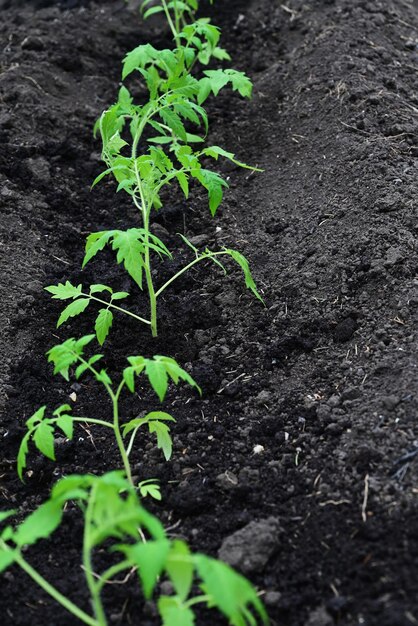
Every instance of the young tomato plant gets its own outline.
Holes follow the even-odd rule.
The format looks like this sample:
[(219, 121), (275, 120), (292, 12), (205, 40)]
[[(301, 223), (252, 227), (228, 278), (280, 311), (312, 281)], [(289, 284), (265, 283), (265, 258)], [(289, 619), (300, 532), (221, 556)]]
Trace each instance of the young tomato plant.
[[(223, 614), (233, 626), (255, 626), (258, 621), (267, 622), (266, 612), (253, 587), (247, 580), (222, 562), (198, 553), (193, 554), (185, 541), (170, 540), (158, 519), (146, 511), (139, 499), (137, 492), (121, 472), (111, 472), (101, 477), (90, 475), (74, 475), (61, 479), (53, 488), (50, 498), (15, 528), (9, 524), (0, 535), (0, 572), (15, 564), (22, 568), (30, 578), (77, 619), (88, 626), (106, 626), (109, 622), (101, 598), (104, 587), (116, 579), (121, 584), (120, 576), (136, 570), (144, 599), (155, 597), (159, 581), (166, 577), (173, 587), (173, 595), (162, 595), (156, 600), (163, 626), (193, 626), (195, 622), (194, 606), (202, 604)], [(91, 600), (93, 615), (88, 614), (44, 578), (27, 560), (27, 548), (42, 539), (47, 538), (59, 527), (66, 508), (70, 507), (77, 503), (83, 519), (82, 567)], [(113, 563), (103, 571), (97, 572), (93, 561), (97, 552), (106, 552)], [(15, 511), (0, 512), (1, 523), (8, 519)], [(196, 585), (200, 592), (195, 596)]]
[[(57, 325), (83, 312), (92, 301), (103, 304), (96, 322), (96, 331), (99, 342), (103, 343), (112, 323), (114, 310), (126, 312), (151, 328), (152, 336), (157, 336), (157, 301), (166, 288), (197, 263), (208, 260), (219, 264), (219, 256), (232, 258), (243, 270), (246, 284), (256, 297), (262, 301), (251, 274), (248, 262), (240, 252), (226, 247), (219, 251), (205, 250), (199, 251), (183, 237), (183, 241), (193, 249), (194, 259), (159, 287), (155, 287), (152, 269), (152, 255), (171, 259), (171, 253), (160, 239), (150, 232), (150, 218), (152, 211), (162, 208), (162, 190), (176, 181), (187, 200), (189, 193), (190, 178), (207, 190), (210, 213), (215, 215), (223, 197), (223, 189), (229, 185), (219, 174), (205, 167), (205, 160), (224, 158), (241, 167), (254, 169), (237, 160), (234, 154), (216, 145), (195, 151), (189, 144), (203, 141), (202, 137), (187, 132), (185, 122), (207, 128), (207, 114), (201, 105), (212, 91), (215, 95), (228, 83), (243, 96), (251, 96), (251, 83), (245, 75), (234, 70), (207, 70), (204, 77), (197, 81), (188, 71), (196, 56), (196, 50), (191, 43), (190, 47), (159, 51), (148, 45), (140, 46), (126, 56), (123, 77), (135, 71), (144, 79), (149, 90), (150, 98), (146, 105), (136, 105), (126, 86), (120, 89), (118, 102), (102, 115), (98, 124), (103, 143), (102, 156), (108, 168), (94, 180), (93, 186), (111, 173), (119, 184), (117, 190), (128, 193), (139, 212), (142, 227), (125, 230), (110, 230), (93, 233), (87, 238), (83, 267), (109, 244), (116, 253), (116, 259), (125, 269), (140, 289), (146, 289), (149, 301), (149, 317), (139, 316), (113, 303), (127, 296), (126, 292), (113, 293), (111, 288), (105, 285), (93, 285), (87, 290), (67, 283), (45, 288), (58, 300), (74, 299), (61, 314)], [(144, 153), (139, 154), (139, 148), (145, 129), (157, 130), (158, 135), (147, 139)], [(96, 294), (105, 291), (111, 295), (106, 302)], [(122, 139), (123, 134), (131, 140)], [(128, 133), (124, 132), (129, 125)]]
[[(73, 439), (74, 424), (83, 423), (99, 425), (113, 431), (121, 457), (124, 470), (128, 478), (132, 483), (132, 477), (129, 458), (138, 431), (144, 427), (157, 438), (157, 445), (162, 451), (167, 461), (171, 458), (172, 442), (169, 423), (175, 421), (173, 417), (167, 413), (159, 410), (150, 412), (143, 417), (138, 417), (121, 423), (119, 404), (121, 393), (126, 389), (134, 393), (137, 378), (144, 374), (161, 402), (163, 403), (170, 380), (176, 385), (181, 381), (185, 381), (200, 392), (200, 388), (189, 374), (179, 366), (174, 359), (164, 356), (154, 356), (152, 360), (139, 356), (128, 357), (129, 366), (123, 370), (122, 379), (116, 386), (111, 380), (105, 369), (96, 369), (96, 364), (102, 359), (102, 355), (97, 354), (90, 357), (84, 355), (85, 348), (94, 338), (94, 334), (77, 339), (71, 338), (49, 350), (47, 359), (54, 364), (54, 374), (60, 374), (68, 381), (69, 369), (74, 366), (76, 380), (87, 371), (101, 384), (108, 395), (112, 406), (112, 418), (107, 420), (72, 415), (72, 408), (67, 404), (60, 406), (48, 417), (45, 406), (40, 407), (26, 422), (27, 431), (21, 443), (18, 455), (18, 473), (21, 480), (25, 469), (30, 440), (34, 443), (38, 450), (50, 459), (55, 460), (54, 436), (57, 429), (63, 432), (67, 438)], [(146, 486), (143, 482), (141, 488), (147, 492)], [(152, 495), (153, 490), (150, 486), (147, 491)]]

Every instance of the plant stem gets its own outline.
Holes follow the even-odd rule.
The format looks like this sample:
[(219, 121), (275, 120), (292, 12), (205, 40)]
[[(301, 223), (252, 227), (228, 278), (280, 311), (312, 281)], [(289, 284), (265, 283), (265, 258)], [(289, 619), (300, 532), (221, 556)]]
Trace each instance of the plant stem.
[(91, 299), (96, 301), (107, 306), (108, 307), (113, 308), (132, 317), (145, 324), (150, 325), (151, 322), (137, 315), (110, 302), (106, 302), (106, 301), (91, 295), (92, 294), (86, 294), (82, 293), (81, 295), (88, 297)]
[(91, 423), (96, 424), (107, 427), (113, 429), (113, 424), (110, 423), (103, 420), (93, 418), (77, 417), (72, 417), (73, 421), (76, 422)]
[(85, 516), (85, 521), (83, 543), (83, 563), (85, 574), (87, 584), (91, 595), (91, 599), (94, 611), (97, 621), (97, 625), (102, 626), (107, 626), (107, 620), (101, 600), (99, 587), (94, 577), (93, 571), (91, 549), (90, 532), (92, 524), (94, 507), (95, 504), (96, 486), (94, 486), (91, 491)]
[(16, 562), (32, 579), (38, 585), (49, 595), (60, 604), (69, 612), (79, 619), (81, 621), (89, 626), (101, 626), (100, 622), (90, 616), (82, 610), (70, 600), (59, 592), (59, 591), (46, 580), (25, 560), (21, 554), (16, 554), (15, 557)]
[(167, 5), (166, 0), (162, 0), (162, 4), (167, 20), (168, 23), (171, 30), (177, 47), (180, 47), (180, 40), (179, 42), (178, 32), (174, 24), (168, 8)]
[(165, 289), (172, 283), (176, 280), (184, 273), (196, 264), (201, 261), (211, 259), (211, 257), (220, 256), (218, 255), (227, 254), (226, 252), (222, 251), (216, 252), (210, 254), (204, 255), (198, 257), (188, 264), (172, 277), (161, 287), (156, 291), (155, 295), (157, 299)]
[(115, 436), (122, 459), (127, 478), (133, 487), (134, 486), (131, 469), (127, 452), (124, 445), (122, 434), (120, 429), (119, 410), (119, 405), (118, 405), (120, 393), (125, 383), (122, 381), (119, 386), (117, 391), (115, 395), (111, 390), (111, 396), (113, 407), (113, 427)]

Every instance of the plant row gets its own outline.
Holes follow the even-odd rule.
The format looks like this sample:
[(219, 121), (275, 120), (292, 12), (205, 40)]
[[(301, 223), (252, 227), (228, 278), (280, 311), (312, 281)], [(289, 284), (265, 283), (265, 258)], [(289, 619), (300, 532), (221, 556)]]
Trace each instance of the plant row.
[[(109, 175), (116, 180), (117, 191), (128, 195), (137, 211), (137, 223), (124, 230), (113, 229), (92, 233), (87, 237), (83, 267), (108, 246), (114, 251), (116, 261), (129, 275), (133, 293), (117, 290), (99, 281), (87, 286), (66, 282), (45, 287), (55, 300), (68, 301), (59, 316), (57, 327), (97, 306), (93, 333), (55, 345), (46, 353), (55, 373), (65, 378), (88, 376), (100, 385), (109, 402), (109, 417), (76, 416), (68, 403), (51, 410), (42, 405), (26, 422), (26, 432), (18, 452), (17, 471), (23, 481), (30, 451), (34, 447), (51, 460), (55, 460), (55, 439), (58, 433), (72, 440), (77, 425), (89, 425), (113, 432), (120, 458), (114, 470), (102, 475), (69, 475), (54, 485), (49, 499), (19, 524), (10, 524), (16, 511), (6, 511), (0, 514), (4, 528), (0, 536), (0, 571), (17, 564), (45, 591), (81, 622), (93, 626), (106, 626), (108, 621), (101, 597), (104, 587), (135, 568), (144, 599), (156, 599), (163, 626), (191, 626), (196, 623), (195, 607), (199, 604), (220, 611), (233, 626), (252, 626), (268, 618), (253, 585), (226, 564), (202, 554), (192, 553), (186, 542), (169, 538), (161, 522), (144, 508), (144, 497), (163, 498), (159, 484), (145, 477), (138, 485), (133, 480), (130, 457), (138, 436), (146, 429), (168, 462), (172, 453), (171, 424), (175, 421), (172, 415), (158, 408), (141, 417), (124, 418), (120, 405), (121, 394), (135, 393), (139, 385), (149, 385), (163, 404), (169, 385), (185, 382), (201, 394), (198, 384), (173, 358), (157, 355), (152, 358), (127, 356), (127, 365), (115, 381), (102, 366), (103, 355), (92, 348), (96, 340), (101, 347), (107, 339), (116, 315), (127, 315), (148, 328), (154, 338), (158, 333), (158, 303), (172, 284), (198, 264), (214, 264), (227, 273), (227, 261), (235, 263), (243, 273), (246, 287), (262, 302), (245, 257), (234, 248), (197, 249), (184, 234), (179, 236), (192, 257), (163, 284), (156, 284), (155, 263), (170, 262), (174, 256), (165, 243), (151, 231), (152, 214), (163, 207), (168, 189), (176, 186), (186, 201), (198, 185), (206, 191), (211, 215), (215, 217), (228, 183), (210, 164), (223, 157), (237, 166), (256, 170), (237, 159), (234, 154), (217, 145), (205, 146), (209, 123), (205, 102), (228, 86), (245, 98), (251, 97), (252, 83), (244, 73), (228, 68), (208, 69), (211, 62), (218, 66), (231, 58), (219, 45), (220, 29), (205, 18), (197, 18), (198, 0), (145, 0), (142, 4), (143, 18), (163, 13), (173, 36), (174, 48), (158, 50), (149, 44), (139, 46), (127, 54), (123, 62), (122, 85), (116, 103), (102, 114), (95, 126), (95, 134), (100, 133), (105, 170), (94, 180), (93, 187)], [(27, 547), (52, 535), (70, 508), (82, 517), (84, 531), (81, 560), (91, 603), (91, 614), (84, 611), (33, 568), (26, 557)], [(102, 551), (109, 552), (111, 564), (99, 573), (95, 560)], [(160, 595), (160, 583), (164, 577), (171, 582), (172, 594)], [(148, 98), (136, 101), (134, 95), (138, 83), (148, 91)], [(142, 312), (144, 292), (148, 305)]]

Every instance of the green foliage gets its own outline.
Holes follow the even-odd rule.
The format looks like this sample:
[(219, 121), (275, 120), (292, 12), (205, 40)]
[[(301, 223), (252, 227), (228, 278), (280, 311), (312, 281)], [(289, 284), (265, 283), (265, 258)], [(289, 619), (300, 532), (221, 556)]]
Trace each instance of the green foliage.
[[(50, 498), (33, 512), (17, 527), (8, 525), (0, 535), (0, 570), (4, 570), (14, 563), (23, 568), (42, 588), (82, 621), (93, 626), (105, 626), (107, 622), (101, 598), (101, 592), (105, 583), (134, 568), (138, 570), (138, 579), (145, 598), (154, 598), (158, 581), (164, 579), (170, 581), (174, 590), (173, 595), (159, 597), (157, 604), (163, 626), (195, 625), (194, 605), (201, 603), (222, 613), (233, 626), (253, 626), (260, 622), (267, 623), (266, 613), (255, 590), (247, 580), (219, 561), (200, 554), (193, 554), (186, 543), (180, 540), (170, 540), (158, 519), (146, 511), (136, 491), (121, 472), (111, 472), (99, 477), (92, 475), (73, 475), (62, 479), (54, 486)], [(84, 520), (82, 564), (94, 612), (93, 618), (85, 613), (59, 592), (26, 562), (26, 548), (50, 536), (60, 525), (66, 507), (70, 501), (77, 503)], [(107, 551), (114, 562), (107, 569), (93, 576), (91, 570), (94, 553)], [(194, 583), (199, 584), (205, 595), (193, 595)], [(14, 512), (8, 511), (0, 516), (0, 521), (6, 520)]]
[[(27, 431), (21, 442), (17, 462), (18, 474), (22, 481), (26, 465), (30, 442), (49, 459), (55, 460), (55, 439), (57, 432), (63, 434), (69, 439), (73, 438), (74, 424), (80, 422), (95, 424), (112, 429), (116, 438), (127, 476), (131, 476), (129, 457), (137, 434), (144, 425), (148, 430), (149, 434), (156, 437), (158, 448), (162, 450), (167, 461), (172, 457), (172, 442), (169, 423), (175, 421), (173, 417), (164, 411), (151, 411), (145, 417), (132, 419), (120, 426), (119, 397), (125, 386), (131, 393), (135, 393), (137, 378), (144, 376), (161, 402), (165, 399), (170, 381), (177, 386), (182, 380), (201, 393), (200, 388), (191, 376), (172, 358), (158, 355), (150, 359), (140, 356), (132, 356), (127, 358), (129, 365), (123, 370), (121, 383), (115, 388), (105, 369), (97, 370), (94, 365), (102, 359), (102, 354), (95, 354), (89, 357), (84, 354), (86, 347), (93, 341), (94, 335), (89, 335), (78, 340), (71, 338), (53, 347), (47, 352), (48, 360), (54, 364), (54, 374), (60, 374), (69, 381), (69, 371), (72, 367), (77, 380), (87, 371), (103, 386), (113, 406), (112, 419), (105, 420), (73, 415), (71, 406), (67, 404), (61, 405), (48, 417), (46, 413), (46, 406), (39, 408), (26, 422)], [(159, 499), (159, 489), (151, 483), (148, 488), (142, 487), (152, 497)], [(99, 334), (107, 329), (105, 321), (102, 329), (98, 329)], [(123, 442), (130, 435), (128, 443)]]

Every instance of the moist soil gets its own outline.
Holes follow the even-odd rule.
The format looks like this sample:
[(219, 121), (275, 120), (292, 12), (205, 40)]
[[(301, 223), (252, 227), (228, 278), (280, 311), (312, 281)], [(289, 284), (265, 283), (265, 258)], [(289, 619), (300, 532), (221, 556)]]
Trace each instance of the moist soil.
[[(171, 535), (186, 538), (194, 549), (220, 555), (246, 574), (261, 590), (274, 626), (408, 626), (418, 623), (417, 425), (417, 248), (418, 66), (418, 3), (411, 0), (290, 0), (285, 4), (266, 0), (231, 1), (203, 7), (223, 29), (224, 42), (236, 66), (254, 79), (254, 96), (250, 103), (229, 92), (209, 101), (210, 139), (264, 170), (262, 174), (218, 164), (231, 183), (215, 221), (198, 189), (186, 204), (173, 189), (154, 218), (154, 230), (172, 250), (175, 260), (155, 268), (158, 284), (190, 259), (176, 233), (181, 232), (203, 247), (233, 246), (247, 255), (266, 304), (265, 308), (246, 290), (240, 272), (229, 265), (227, 277), (215, 266), (201, 266), (176, 283), (161, 302), (159, 339), (154, 340), (135, 321), (118, 316), (104, 350), (108, 371), (116, 379), (129, 354), (173, 356), (194, 376), (203, 389), (202, 399), (184, 387), (171, 390), (164, 407), (175, 416), (173, 459), (167, 464), (146, 436), (135, 450), (133, 462), (137, 479), (160, 478), (164, 502), (148, 505), (163, 519)], [(55, 479), (74, 472), (104, 472), (120, 464), (114, 444), (100, 428), (79, 429), (73, 441), (58, 439), (56, 464), (30, 450), (24, 485), (17, 479), (15, 462), (26, 419), (40, 406), (73, 402), (75, 413), (104, 418), (110, 414), (110, 405), (98, 385), (87, 377), (78, 383), (54, 377), (43, 353), (57, 341), (91, 332), (93, 318), (88, 314), (56, 330), (60, 308), (41, 288), (60, 281), (99, 282), (132, 291), (131, 310), (144, 314), (147, 303), (107, 252), (81, 272), (84, 240), (88, 232), (139, 225), (134, 210), (110, 180), (90, 191), (90, 183), (101, 170), (100, 145), (91, 132), (95, 119), (116, 98), (123, 55), (138, 44), (172, 45), (162, 23), (142, 23), (133, 8), (122, 2), (22, 2), (2, 0), (0, 32), (1, 329), (1, 490), (4, 507), (29, 512), (46, 497)], [(84, 609), (89, 610), (80, 562), (81, 521), (70, 511), (60, 530), (28, 551), (28, 560)], [(2, 623), (6, 626), (68, 626), (75, 621), (15, 567), (1, 578)], [(143, 603), (133, 575), (125, 583), (107, 587), (105, 600), (111, 624), (152, 626), (158, 623), (153, 603)], [(123, 399), (123, 414), (130, 418), (159, 406), (145, 385), (137, 395)], [(224, 623), (214, 614), (201, 614), (200, 624)]]

